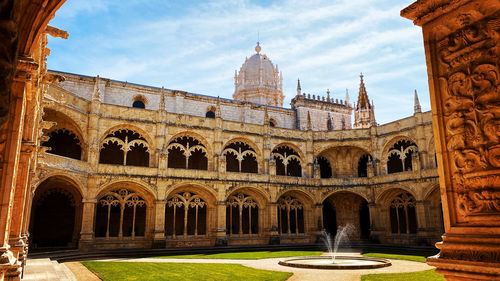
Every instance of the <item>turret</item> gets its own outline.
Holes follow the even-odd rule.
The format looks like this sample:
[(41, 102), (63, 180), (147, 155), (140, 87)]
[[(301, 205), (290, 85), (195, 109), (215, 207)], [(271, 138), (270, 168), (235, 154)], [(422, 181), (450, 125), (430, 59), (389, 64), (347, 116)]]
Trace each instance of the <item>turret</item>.
[(415, 88), (414, 97), (414, 113), (421, 113), (421, 107), (418, 96), (417, 91)]
[[(360, 86), (359, 90), (357, 103), (355, 109), (354, 124), (353, 128), (368, 128), (372, 126), (376, 125), (374, 111), (373, 104), (374, 103), (370, 104), (366, 89), (363, 78), (365, 78), (361, 72), (360, 77)], [(346, 99), (349, 97), (346, 91)]]

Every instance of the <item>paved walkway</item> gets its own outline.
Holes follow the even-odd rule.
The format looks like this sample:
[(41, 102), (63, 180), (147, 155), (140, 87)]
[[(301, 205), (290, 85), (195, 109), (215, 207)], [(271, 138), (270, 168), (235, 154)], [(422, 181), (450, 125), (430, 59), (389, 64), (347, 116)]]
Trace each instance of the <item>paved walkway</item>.
[[(401, 260), (391, 260), (392, 266), (377, 269), (357, 270), (328, 270), (306, 269), (287, 267), (279, 265), (278, 261), (286, 258), (275, 258), (256, 260), (213, 259), (179, 259), (173, 258), (169, 259), (157, 258), (116, 258), (112, 259), (105, 259), (100, 261), (140, 262), (173, 263), (222, 263), (241, 264), (245, 266), (260, 269), (289, 272), (295, 274), (287, 281), (328, 281), (334, 280), (357, 281), (361, 279), (361, 275), (383, 273), (391, 273), (410, 272), (428, 270), (434, 268), (425, 263)], [(344, 256), (362, 256), (357, 252), (340, 252), (339, 255)]]
[(33, 259), (28, 258), (27, 261), (23, 278), (22, 281), (74, 281), (78, 280), (73, 274), (64, 264), (60, 264), (56, 261), (51, 261), (49, 258)]

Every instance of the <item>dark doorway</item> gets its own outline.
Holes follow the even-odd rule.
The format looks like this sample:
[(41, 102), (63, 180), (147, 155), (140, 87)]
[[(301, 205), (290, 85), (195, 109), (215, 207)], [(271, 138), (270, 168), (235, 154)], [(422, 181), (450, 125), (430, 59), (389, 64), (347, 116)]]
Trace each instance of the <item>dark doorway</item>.
[(368, 203), (364, 200), (363, 200), (360, 206), (359, 214), (360, 220), (360, 238), (363, 239), (369, 239), (370, 235), (370, 219), (369, 208)]
[(35, 193), (32, 205), (32, 212), (30, 225), (31, 243), (31, 248), (76, 248), (78, 239), (81, 222), (81, 196), (75, 191), (73, 186), (65, 180), (57, 178), (51, 178), (40, 184)]
[(326, 199), (323, 203), (323, 226), (326, 232), (327, 231), (334, 238), (337, 232), (337, 227), (336, 214), (335, 207), (327, 200)]

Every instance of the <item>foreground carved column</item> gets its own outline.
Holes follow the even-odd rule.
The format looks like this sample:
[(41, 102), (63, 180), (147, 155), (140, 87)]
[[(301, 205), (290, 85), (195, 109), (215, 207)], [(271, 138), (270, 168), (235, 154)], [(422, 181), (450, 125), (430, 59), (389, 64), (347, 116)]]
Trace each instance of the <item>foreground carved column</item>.
[(437, 272), (445, 275), (448, 280), (496, 280), (500, 278), (500, 85), (500, 0), (419, 0), (401, 12), (402, 16), (412, 20), (417, 25), (422, 26), (425, 48), (433, 117), (433, 123), (440, 180), (445, 226), (444, 240), (436, 245), (440, 250), (439, 255), (429, 258), (427, 263), (437, 267)]

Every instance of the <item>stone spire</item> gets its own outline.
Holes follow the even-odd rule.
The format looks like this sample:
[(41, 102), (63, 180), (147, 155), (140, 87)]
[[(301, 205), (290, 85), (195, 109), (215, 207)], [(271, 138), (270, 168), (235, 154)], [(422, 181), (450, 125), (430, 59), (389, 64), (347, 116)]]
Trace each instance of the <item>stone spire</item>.
[(349, 105), (350, 98), (349, 95), (347, 87), (346, 89), (345, 104), (348, 105)]
[(421, 113), (421, 107), (418, 96), (417, 91), (415, 88), (414, 97), (414, 113)]
[(300, 79), (298, 79), (297, 86), (297, 96), (300, 96), (301, 94), (301, 90)]
[(355, 109), (369, 109), (370, 107), (370, 105), (367, 93), (364, 82), (363, 77), (364, 77), (362, 73), (360, 75), (360, 86), (358, 95), (357, 108)]
[[(365, 86), (363, 79), (363, 75), (361, 72), (360, 79), (360, 85), (357, 104), (356, 105), (354, 115), (354, 129), (363, 128), (368, 128), (372, 126), (376, 126), (373, 102), (370, 104)], [(348, 94), (346, 90), (346, 101), (348, 98)]]

